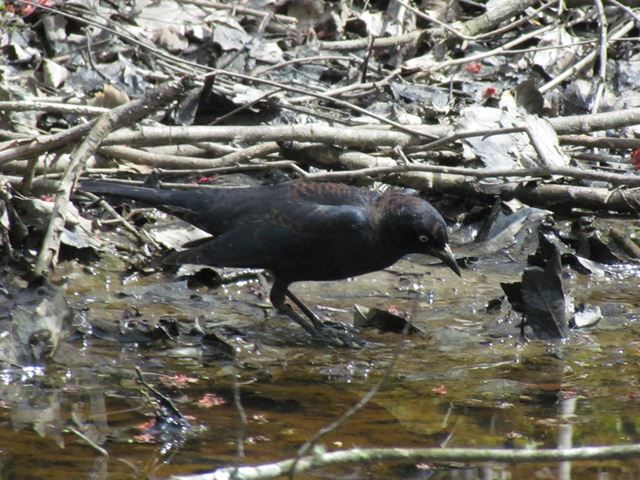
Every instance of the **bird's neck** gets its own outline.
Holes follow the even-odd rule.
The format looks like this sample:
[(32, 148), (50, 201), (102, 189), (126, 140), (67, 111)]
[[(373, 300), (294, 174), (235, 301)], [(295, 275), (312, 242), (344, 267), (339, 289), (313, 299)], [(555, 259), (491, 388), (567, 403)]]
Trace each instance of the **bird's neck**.
[(377, 199), (377, 203), (373, 211), (376, 212), (373, 219), (374, 225), (374, 229), (378, 234), (378, 240), (384, 248), (385, 256), (397, 260), (407, 253), (402, 241), (403, 232), (397, 227), (403, 223), (398, 222), (398, 216), (401, 211), (402, 206), (395, 202), (393, 195), (383, 195)]

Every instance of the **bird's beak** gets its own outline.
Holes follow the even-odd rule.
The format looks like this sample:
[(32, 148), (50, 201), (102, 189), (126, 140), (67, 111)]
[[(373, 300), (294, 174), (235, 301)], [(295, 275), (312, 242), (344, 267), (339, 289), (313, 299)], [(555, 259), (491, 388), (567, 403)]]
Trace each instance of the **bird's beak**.
[(442, 250), (433, 250), (429, 252), (429, 254), (439, 259), (446, 265), (454, 271), (457, 275), (461, 277), (461, 272), (452, 252), (450, 247), (447, 243)]

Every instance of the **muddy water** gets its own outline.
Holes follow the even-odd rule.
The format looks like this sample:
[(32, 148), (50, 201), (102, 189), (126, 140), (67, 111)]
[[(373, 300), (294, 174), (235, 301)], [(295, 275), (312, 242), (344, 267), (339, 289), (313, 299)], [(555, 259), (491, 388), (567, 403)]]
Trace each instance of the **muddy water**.
[[(157, 478), (199, 472), (235, 462), (254, 464), (290, 458), (304, 441), (351, 407), (382, 377), (398, 346), (399, 335), (364, 333), (369, 346), (356, 351), (313, 345), (298, 327), (266, 306), (258, 281), (214, 289), (189, 290), (183, 282), (170, 282), (158, 275), (122, 277), (118, 264), (106, 259), (89, 271), (71, 264), (61, 265), (59, 275), (67, 281), (67, 296), (94, 324), (120, 322), (127, 310), (129, 321), (151, 326), (160, 318), (240, 326), (242, 334), (233, 337), (238, 353), (236, 365), (203, 359), (199, 347), (162, 341), (147, 346), (136, 342), (135, 336), (116, 338), (95, 327), (92, 335), (73, 339), (58, 356), (58, 364), (43, 371), (26, 372), (8, 369), (3, 372), (0, 435), (1, 478), (21, 479), (38, 478)], [(462, 281), (448, 271), (403, 261), (390, 270), (343, 282), (294, 285), (294, 291), (327, 318), (350, 323), (354, 304), (404, 309), (427, 333), (406, 338), (393, 372), (377, 396), (351, 420), (321, 441), (329, 450), (357, 447), (441, 447), (553, 448), (560, 446), (614, 445), (640, 442), (640, 275), (612, 275), (597, 280), (575, 274), (567, 280), (577, 301), (600, 305), (605, 316), (597, 327), (575, 334), (564, 343), (523, 342), (515, 325), (506, 321), (507, 311), (487, 313), (486, 302), (501, 295), (500, 282), (517, 280), (519, 265), (485, 263), (464, 271)], [(351, 465), (313, 471), (295, 478), (405, 479), (410, 478), (464, 479), (519, 478), (639, 479), (639, 460), (533, 464), (418, 465), (410, 463)], [(169, 396), (194, 428), (181, 442), (168, 435), (146, 434), (143, 424), (153, 418), (154, 407), (135, 380), (134, 366), (140, 366), (147, 381)], [(234, 381), (248, 422), (242, 427), (234, 400)], [(191, 379), (175, 386), (160, 376), (186, 375)], [(81, 434), (106, 450), (110, 456), (101, 455)], [(237, 457), (240, 438), (245, 457)]]

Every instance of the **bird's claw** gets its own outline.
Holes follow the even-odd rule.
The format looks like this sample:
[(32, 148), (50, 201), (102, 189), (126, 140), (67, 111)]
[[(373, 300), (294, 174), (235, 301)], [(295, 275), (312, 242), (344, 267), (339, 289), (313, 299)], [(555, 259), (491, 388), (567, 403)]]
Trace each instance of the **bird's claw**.
[(319, 321), (314, 324), (314, 329), (313, 336), (314, 340), (324, 344), (335, 346), (351, 348), (359, 348), (364, 346), (366, 342), (357, 336), (357, 331), (349, 325), (337, 322), (325, 321)]
[(288, 304), (279, 305), (278, 310), (288, 316), (312, 336), (315, 341), (327, 345), (351, 348), (358, 348), (364, 346), (366, 342), (358, 338), (356, 328), (343, 323), (321, 320), (299, 300), (292, 294), (288, 291), (288, 295), (306, 315), (307, 319), (301, 316)]

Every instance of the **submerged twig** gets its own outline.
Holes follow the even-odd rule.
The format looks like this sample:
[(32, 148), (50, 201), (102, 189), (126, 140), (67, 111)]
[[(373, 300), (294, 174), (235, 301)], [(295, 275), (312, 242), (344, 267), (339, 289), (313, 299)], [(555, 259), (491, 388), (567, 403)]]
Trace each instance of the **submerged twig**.
[[(640, 456), (640, 444), (605, 447), (584, 447), (564, 449), (503, 449), (459, 448), (375, 448), (367, 449), (359, 448), (348, 450), (329, 452), (317, 452), (298, 461), (295, 472), (300, 473), (314, 468), (351, 463), (390, 461), (435, 462), (494, 462), (509, 463), (594, 460), (634, 458)], [(172, 476), (173, 480), (227, 480), (231, 478), (238, 480), (265, 480), (286, 475), (296, 460), (289, 459), (278, 462), (254, 466), (228, 467), (202, 474)]]

